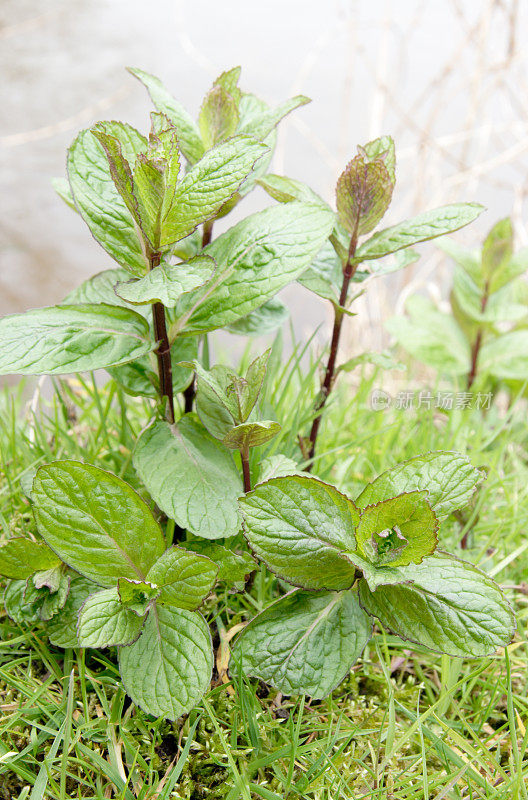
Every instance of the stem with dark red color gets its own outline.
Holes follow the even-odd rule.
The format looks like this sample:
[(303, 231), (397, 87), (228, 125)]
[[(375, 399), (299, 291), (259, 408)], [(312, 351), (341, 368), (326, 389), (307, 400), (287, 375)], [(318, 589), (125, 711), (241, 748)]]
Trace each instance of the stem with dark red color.
[(244, 488), (244, 492), (247, 493), (251, 491), (251, 482), (249, 460), (249, 447), (240, 448), (240, 453), (242, 465), (243, 475)]
[[(154, 302), (152, 306), (154, 333), (157, 344), (155, 351), (157, 357), (160, 392), (162, 399), (166, 399), (166, 413), (167, 419), (170, 423), (174, 423), (175, 419), (174, 412), (174, 403), (170, 343), (167, 330), (164, 305), (160, 302)], [(153, 252), (149, 254), (149, 267), (151, 270), (160, 265), (161, 257), (160, 252)]]
[(354, 260), (357, 245), (358, 235), (356, 230), (352, 236), (349, 248), (348, 257), (343, 273), (343, 280), (339, 300), (339, 307), (334, 307), (334, 322), (329, 356), (323, 381), (321, 385), (320, 398), (317, 408), (317, 415), (313, 421), (309, 439), (310, 443), (309, 457), (311, 464), (306, 468), (309, 472), (312, 466), (316, 448), (317, 438), (322, 417), (322, 413), (327, 400), (332, 390), (343, 320), (344, 316), (344, 311), (350, 284), (355, 274), (358, 264)]
[[(471, 365), (467, 380), (467, 390), (469, 391), (473, 384), (477, 374), (478, 358), (482, 343), (482, 329), (479, 328), (471, 349)], [(489, 280), (485, 285), (481, 305), (481, 312), (484, 313), (489, 297)]]

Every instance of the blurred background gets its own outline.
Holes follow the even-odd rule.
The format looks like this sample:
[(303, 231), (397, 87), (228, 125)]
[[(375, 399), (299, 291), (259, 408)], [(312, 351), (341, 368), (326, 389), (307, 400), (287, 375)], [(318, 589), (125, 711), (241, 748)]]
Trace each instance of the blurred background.
[[(331, 202), (336, 178), (359, 144), (387, 132), (395, 138), (397, 150), (397, 184), (387, 223), (451, 201), (479, 200), (489, 211), (458, 236), (460, 242), (476, 245), (499, 217), (513, 215), (518, 246), (527, 244), (528, 145), (527, 72), (528, 3), (517, 0), (318, 0), (268, 0), (259, 4), (245, 0), (58, 0), (1, 0), (0, 15), (1, 120), (0, 125), (0, 313), (6, 314), (56, 302), (84, 279), (113, 263), (93, 240), (83, 222), (54, 193), (49, 180), (64, 173), (66, 150), (79, 129), (105, 118), (123, 119), (146, 131), (151, 107), (145, 89), (123, 69), (130, 64), (158, 74), (179, 100), (194, 114), (213, 79), (226, 68), (243, 65), (241, 86), (273, 104), (301, 92), (314, 101), (283, 121), (272, 171), (304, 180)], [(450, 264), (433, 246), (422, 248), (422, 260), (403, 273), (373, 282), (362, 308), (362, 322), (347, 325), (350, 348), (379, 347), (386, 341), (382, 321), (402, 307), (406, 295), (420, 289), (438, 296), (449, 277)], [(302, 337), (330, 317), (329, 307), (297, 286), (284, 290)], [(240, 217), (270, 203), (259, 188), (234, 213)]]

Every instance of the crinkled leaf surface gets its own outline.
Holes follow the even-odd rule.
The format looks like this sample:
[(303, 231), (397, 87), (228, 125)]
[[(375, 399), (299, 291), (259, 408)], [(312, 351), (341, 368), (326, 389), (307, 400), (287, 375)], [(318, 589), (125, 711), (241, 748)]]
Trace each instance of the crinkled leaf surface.
[(263, 421), (243, 423), (234, 427), (222, 438), (225, 445), (232, 449), (242, 449), (259, 446), (269, 441), (277, 435), (281, 428), (280, 424), (275, 421), (265, 420)]
[(326, 696), (343, 680), (371, 637), (372, 629), (371, 619), (359, 606), (357, 592), (308, 592), (296, 590), (278, 600), (251, 621), (236, 640), (231, 664), (239, 662), (246, 674), (260, 678), (285, 694), (305, 693), (316, 699)]
[[(130, 305), (118, 296), (115, 291), (115, 287), (120, 283), (130, 280), (130, 272), (122, 268), (116, 267), (96, 274), (82, 283), (63, 300), (62, 305), (70, 305), (103, 303), (130, 309)], [(149, 320), (152, 310), (139, 306), (135, 311)]]
[(208, 626), (199, 613), (159, 606), (151, 609), (139, 638), (132, 645), (119, 648), (119, 667), (125, 689), (135, 704), (156, 717), (164, 717), (174, 721), (193, 708), (208, 688), (211, 678), (213, 662), (212, 644)]
[(376, 226), (385, 213), (391, 201), (394, 183), (382, 159), (368, 160), (360, 154), (351, 160), (339, 178), (336, 187), (336, 203), (339, 216), (341, 221), (351, 235), (354, 231), (361, 235), (368, 233)]
[(240, 499), (246, 538), (257, 556), (277, 575), (290, 583), (309, 589), (325, 589), (340, 590), (348, 588), (353, 584), (355, 569), (342, 553), (356, 549), (354, 531), (359, 519), (359, 512), (352, 501), (333, 487), (311, 477), (293, 476), (272, 479), (260, 485)]
[(294, 200), (320, 204), (331, 210), (330, 206), (314, 191), (306, 184), (300, 181), (284, 176), (268, 173), (258, 180), (258, 184), (274, 199), (282, 203), (294, 201)]
[(148, 91), (153, 103), (157, 109), (168, 117), (177, 130), (180, 149), (188, 161), (192, 164), (199, 160), (206, 151), (196, 124), (190, 115), (185, 109), (168, 91), (160, 80), (155, 76), (140, 69), (128, 68), (130, 73), (144, 84)]
[(236, 131), (239, 119), (237, 104), (233, 96), (222, 86), (218, 84), (212, 87), (205, 97), (199, 113), (198, 124), (202, 140), (207, 149), (232, 136)]
[(98, 586), (80, 575), (72, 574), (69, 594), (63, 607), (46, 625), (46, 632), (52, 645), (64, 648), (78, 647), (77, 630), (78, 617), (80, 608), (89, 596), (98, 590)]
[(179, 547), (205, 556), (214, 562), (218, 570), (217, 580), (229, 583), (236, 583), (244, 580), (248, 574), (256, 568), (256, 563), (249, 553), (243, 552), (235, 552), (215, 542), (210, 542), (195, 540), (181, 543)]
[(282, 454), (276, 454), (263, 459), (260, 463), (258, 478), (259, 483), (265, 482), (272, 478), (281, 477), (292, 475), (309, 475), (298, 468), (299, 466), (296, 461)]
[(41, 620), (48, 621), (65, 605), (70, 589), (71, 573), (66, 573), (60, 566), (37, 573), (27, 581), (24, 595), (25, 600), (32, 605), (39, 608), (38, 615)]
[(476, 488), (484, 476), (483, 472), (473, 466), (469, 458), (459, 453), (446, 451), (434, 451), (419, 456), (397, 465), (383, 473), (367, 486), (354, 502), (361, 509), (370, 504), (376, 503), (406, 492), (427, 490), (428, 500), (436, 515), (441, 520), (453, 511), (463, 507), (468, 503)]
[(430, 555), (436, 549), (438, 523), (435, 515), (427, 500), (427, 491), (413, 491), (380, 501), (363, 509), (355, 533), (358, 551), (374, 565), (395, 567), (420, 562), (425, 555)]
[(233, 370), (223, 365), (214, 365), (211, 370), (205, 370), (197, 360), (194, 365), (196, 371), (197, 381), (196, 408), (199, 418), (207, 429), (215, 438), (222, 439), (227, 432), (234, 426), (238, 411), (235, 397), (228, 396), (227, 389), (238, 376)]
[(142, 356), (152, 350), (155, 344), (149, 340), (149, 328), (145, 319), (132, 310), (102, 304), (92, 305), (58, 306), (34, 310), (18, 315), (7, 316), (0, 320), (0, 337), (2, 344), (0, 355), (0, 374), (64, 374), (98, 369), (127, 362)]
[(364, 609), (401, 637), (452, 656), (473, 657), (489, 655), (499, 647), (508, 645), (514, 632), (514, 617), (511, 607), (497, 584), (474, 566), (447, 554), (436, 554), (426, 557), (419, 565), (413, 564), (400, 568), (411, 584), (381, 586), (371, 593), (364, 581), (360, 583), (360, 601)]
[(288, 114), (295, 109), (310, 102), (310, 99), (302, 95), (298, 95), (285, 101), (275, 108), (264, 108), (255, 104), (250, 107), (246, 107), (242, 106), (242, 110), (238, 133), (243, 133), (251, 136), (260, 141), (266, 138), (273, 130), (278, 123)]
[(212, 277), (215, 267), (215, 261), (209, 256), (197, 256), (188, 262), (174, 265), (163, 264), (153, 269), (141, 279), (118, 284), (116, 288), (116, 294), (128, 303), (141, 304), (160, 302), (169, 307), (176, 304), (181, 295), (202, 285)]
[(477, 203), (457, 203), (430, 210), (413, 218), (378, 232), (360, 246), (357, 251), (356, 258), (361, 261), (379, 258), (383, 256), (397, 251), (403, 248), (453, 232), (465, 226), (477, 218), (485, 208)]
[(246, 316), (225, 327), (231, 333), (246, 336), (260, 336), (273, 332), (283, 325), (290, 315), (289, 309), (282, 301), (274, 297)]
[(63, 561), (92, 581), (105, 587), (113, 587), (119, 577), (143, 580), (152, 565), (165, 549), (161, 530), (147, 505), (131, 487), (118, 477), (94, 466), (73, 461), (57, 461), (38, 470), (34, 483), (33, 494), (35, 514), (39, 531), (44, 539)]
[(0, 545), (0, 575), (13, 579), (25, 579), (37, 571), (46, 570), (59, 565), (60, 561), (54, 552), (44, 542), (38, 542), (21, 537), (15, 537)]
[(148, 581), (131, 580), (127, 578), (119, 578), (117, 582), (118, 599), (123, 606), (139, 616), (143, 617), (154, 600), (158, 598), (160, 594), (160, 590), (158, 586)]
[[(212, 295), (203, 301), (190, 317), (185, 327), (188, 332), (196, 331), (203, 332), (228, 325), (252, 312), (289, 283), (298, 278), (309, 265), (332, 230), (334, 214), (319, 205), (302, 203), (290, 203), (269, 208), (248, 217), (220, 236), (206, 248), (206, 253), (214, 258), (218, 265), (218, 287)], [(185, 317), (201, 298), (199, 289), (178, 306), (179, 315)]]
[[(132, 216), (125, 203), (114, 185), (105, 151), (91, 131), (85, 130), (78, 135), (69, 149), (67, 163), (69, 180), (75, 204), (94, 237), (111, 256), (122, 266), (134, 274), (141, 275), (147, 271), (148, 266)], [(133, 164), (137, 154), (148, 146), (146, 141), (132, 126), (125, 125), (129, 140), (128, 147), (123, 147), (124, 156)]]
[(163, 221), (160, 245), (164, 247), (182, 239), (189, 235), (199, 224), (214, 217), (224, 203), (228, 201), (238, 189), (246, 177), (251, 173), (253, 166), (269, 150), (266, 146), (246, 136), (237, 136), (224, 143), (217, 145), (206, 153), (186, 174), (176, 187), (173, 204)]
[(159, 508), (183, 527), (204, 538), (214, 539), (234, 535), (239, 529), (237, 498), (242, 491), (241, 479), (231, 455), (225, 446), (211, 436), (194, 414), (186, 414), (174, 427), (165, 422), (157, 422), (145, 429), (138, 440), (134, 456), (134, 464), (142, 480)]
[(3, 599), (6, 613), (16, 623), (29, 625), (39, 621), (42, 602), (41, 596), (36, 593), (31, 593), (30, 597), (26, 598), (26, 580), (10, 580), (4, 592)]
[(139, 616), (130, 609), (123, 606), (119, 598), (118, 591), (115, 586), (114, 588), (104, 589), (89, 596), (80, 609), (77, 628), (77, 638), (81, 647), (94, 647), (103, 648), (118, 645), (128, 645), (137, 639), (139, 635), (144, 622), (144, 617)]
[(167, 550), (150, 569), (147, 576), (148, 580), (160, 587), (159, 603), (189, 610), (195, 610), (211, 590), (217, 578), (218, 568), (216, 564), (204, 555), (175, 546)]

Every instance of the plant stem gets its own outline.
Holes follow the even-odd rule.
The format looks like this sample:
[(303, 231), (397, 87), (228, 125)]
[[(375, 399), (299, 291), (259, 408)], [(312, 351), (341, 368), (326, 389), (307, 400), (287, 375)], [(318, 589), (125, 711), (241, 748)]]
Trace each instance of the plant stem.
[[(471, 366), (467, 381), (467, 390), (469, 391), (473, 384), (477, 374), (478, 359), (482, 343), (482, 329), (479, 328), (471, 349)], [(484, 288), (483, 296), (481, 302), (481, 312), (484, 313), (489, 297), (489, 281), (487, 281)]]
[[(170, 349), (170, 343), (167, 331), (164, 305), (160, 302), (154, 302), (152, 306), (154, 331), (155, 339), (159, 343), (155, 351), (158, 364), (158, 371), (160, 386), (160, 394), (162, 398), (166, 398), (166, 413), (167, 419), (171, 424), (175, 422), (171, 358)], [(149, 254), (149, 268), (152, 269), (158, 266), (161, 260), (161, 254), (158, 252), (153, 252)]]
[(202, 248), (206, 247), (210, 243), (212, 239), (212, 232), (213, 228), (214, 220), (210, 220), (203, 223), (202, 234)]
[(247, 493), (251, 491), (251, 482), (249, 460), (249, 447), (240, 448), (240, 452), (242, 464), (244, 485), (244, 492)]
[(350, 242), (347, 262), (343, 272), (343, 280), (339, 300), (339, 307), (334, 307), (334, 322), (329, 356), (323, 381), (321, 385), (320, 398), (317, 408), (317, 415), (313, 421), (309, 439), (310, 443), (309, 457), (311, 464), (307, 467), (307, 471), (311, 470), (315, 454), (316, 444), (324, 407), (332, 389), (338, 352), (344, 314), (343, 309), (346, 303), (350, 283), (354, 276), (358, 265), (354, 260), (358, 237), (357, 225)]

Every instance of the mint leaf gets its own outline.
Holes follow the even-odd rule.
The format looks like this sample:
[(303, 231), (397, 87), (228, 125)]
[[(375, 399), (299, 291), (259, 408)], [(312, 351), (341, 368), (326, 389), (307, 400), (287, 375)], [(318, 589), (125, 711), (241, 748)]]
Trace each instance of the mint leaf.
[(237, 335), (250, 336), (260, 336), (274, 332), (289, 318), (290, 314), (288, 307), (282, 301), (274, 296), (261, 306), (246, 316), (241, 318), (229, 325), (225, 326), (229, 332)]
[[(290, 282), (297, 279), (309, 265), (327, 238), (333, 226), (334, 215), (319, 205), (298, 203), (271, 207), (246, 218), (217, 238), (205, 251), (224, 269), (216, 276), (219, 284), (214, 294), (203, 300), (203, 290), (198, 290), (177, 308), (180, 317), (190, 316), (185, 326), (186, 331), (203, 332), (228, 325), (252, 312)], [(199, 301), (199, 307), (192, 311)]]
[(322, 589), (341, 590), (353, 586), (355, 570), (343, 553), (356, 549), (354, 531), (359, 519), (359, 512), (352, 501), (332, 486), (311, 477), (293, 476), (272, 479), (260, 485), (240, 499), (244, 533), (251, 547), (259, 558), (277, 575), (292, 584), (309, 589)]
[(263, 679), (285, 694), (305, 693), (316, 699), (323, 698), (339, 685), (361, 653), (372, 634), (372, 622), (359, 605), (357, 592), (307, 592), (296, 590), (281, 598), (253, 619), (236, 640), (231, 661), (240, 664), (245, 674)]
[(428, 492), (413, 491), (366, 506), (363, 510), (355, 532), (358, 552), (375, 566), (385, 566), (396, 567), (421, 562), (424, 556), (431, 554), (436, 549), (438, 524), (437, 519), (427, 500)]
[(233, 96), (222, 86), (217, 84), (206, 95), (199, 113), (198, 124), (202, 140), (206, 149), (208, 149), (232, 136), (236, 131), (239, 119), (237, 104)]
[(237, 496), (242, 492), (241, 479), (228, 450), (209, 434), (194, 414), (186, 414), (174, 427), (164, 422), (157, 422), (144, 430), (138, 440), (134, 456), (134, 464), (143, 482), (159, 508), (183, 527), (204, 538), (214, 539), (235, 535), (238, 530)]
[(0, 545), (0, 575), (13, 579), (26, 579), (39, 570), (46, 570), (59, 565), (59, 559), (45, 543), (33, 541), (22, 537), (15, 537)]
[(63, 565), (38, 572), (32, 578), (27, 581), (24, 596), (25, 600), (36, 607), (40, 604), (39, 613), (39, 618), (44, 621), (50, 620), (65, 604), (70, 590), (71, 575), (64, 570)]
[(215, 542), (210, 542), (195, 540), (180, 543), (178, 546), (186, 550), (205, 556), (209, 559), (214, 562), (218, 569), (217, 580), (231, 584), (236, 583), (243, 582), (249, 573), (253, 571), (256, 567), (256, 563), (250, 554), (245, 552), (239, 553), (229, 549)]
[(261, 178), (257, 182), (272, 198), (279, 202), (284, 203), (296, 200), (311, 203), (318, 203), (330, 210), (332, 210), (328, 204), (314, 191), (306, 184), (300, 181), (284, 176), (268, 173)]
[(476, 203), (458, 203), (444, 206), (433, 210), (428, 211), (413, 218), (378, 232), (360, 246), (356, 254), (356, 260), (361, 261), (379, 258), (407, 247), (456, 231), (476, 219), (484, 210), (483, 206)]
[(391, 201), (394, 184), (382, 159), (378, 158), (370, 160), (364, 152), (351, 160), (337, 181), (336, 192), (336, 203), (340, 220), (350, 234), (355, 235), (363, 235), (370, 232), (378, 223), (384, 215)]
[(26, 589), (27, 585), (26, 580), (11, 580), (8, 584), (4, 592), (3, 600), (6, 613), (15, 623), (26, 625), (30, 625), (40, 620), (40, 612), (42, 604), (42, 597), (38, 593), (30, 592), (30, 596), (26, 598)]
[(137, 639), (144, 624), (144, 616), (139, 616), (131, 609), (124, 607), (119, 598), (118, 591), (116, 587), (108, 589), (104, 589), (89, 596), (80, 609), (77, 628), (77, 637), (80, 647), (92, 647), (103, 648), (118, 645), (125, 645), (130, 644)]
[(104, 587), (113, 587), (120, 577), (143, 580), (149, 569), (164, 550), (164, 542), (161, 530), (145, 502), (121, 479), (99, 468), (73, 461), (58, 461), (38, 469), (33, 486), (33, 502), (38, 529), (45, 541), (63, 561), (92, 581)]
[(210, 559), (202, 555), (175, 546), (164, 552), (147, 573), (147, 579), (160, 587), (159, 603), (189, 610), (196, 610), (215, 584), (218, 568)]
[(447, 554), (435, 554), (426, 558), (419, 565), (413, 564), (400, 568), (411, 584), (381, 586), (371, 593), (365, 582), (360, 582), (360, 602), (364, 609), (401, 637), (420, 644), (437, 651), (460, 657), (476, 657), (489, 655), (499, 647), (508, 645), (514, 632), (514, 617), (511, 607), (497, 584), (474, 566)]
[(296, 475), (303, 475), (307, 476), (309, 474), (300, 470), (296, 461), (282, 454), (277, 454), (272, 456), (267, 457), (261, 461), (258, 476), (258, 482), (261, 483), (265, 482), (272, 478)]
[[(116, 267), (99, 273), (86, 280), (66, 296), (61, 305), (78, 305), (103, 303), (112, 306), (119, 306), (123, 308), (130, 308), (129, 304), (119, 297), (114, 290), (119, 283), (130, 281), (130, 272), (120, 267)], [(138, 307), (135, 311), (147, 319), (151, 317), (151, 309)]]
[(0, 374), (64, 374), (83, 371), (90, 371), (124, 363), (140, 357), (153, 349), (154, 343), (149, 340), (149, 328), (147, 322), (132, 310), (100, 304), (96, 305), (61, 306), (33, 310), (23, 314), (7, 316), (0, 320), (0, 337), (2, 341), (0, 356)]
[(154, 268), (146, 275), (140, 279), (117, 284), (115, 293), (126, 302), (136, 304), (150, 304), (154, 302), (161, 302), (167, 307), (174, 306), (183, 294), (197, 288), (211, 279), (216, 266), (214, 261), (211, 257), (199, 255), (187, 262), (174, 265), (163, 264)]
[(140, 69), (128, 68), (128, 71), (145, 85), (155, 106), (161, 113), (165, 114), (175, 127), (177, 131), (179, 146), (186, 159), (192, 164), (199, 160), (204, 155), (205, 149), (197, 127), (193, 119), (179, 102), (172, 97), (163, 84), (157, 77)]
[(71, 578), (69, 594), (63, 607), (46, 625), (46, 632), (51, 644), (63, 648), (78, 647), (77, 630), (78, 617), (80, 608), (89, 596), (98, 590), (98, 586), (80, 575), (73, 573)]
[(371, 160), (378, 159), (382, 160), (389, 174), (391, 181), (395, 183), (395, 171), (396, 161), (395, 146), (392, 137), (385, 135), (369, 142), (359, 149)]
[(214, 217), (224, 203), (228, 201), (239, 188), (244, 180), (251, 172), (255, 163), (267, 152), (267, 147), (248, 137), (237, 136), (224, 143), (217, 145), (206, 153), (186, 174), (177, 186), (174, 195), (174, 201), (163, 222), (160, 246), (165, 247), (188, 236), (198, 225)]
[(482, 273), (485, 281), (491, 281), (494, 276), (501, 273), (507, 265), (513, 254), (513, 226), (510, 218), (505, 218), (496, 223), (486, 238), (483, 245), (482, 252)]
[(151, 609), (139, 638), (132, 645), (119, 648), (119, 667), (125, 689), (135, 704), (156, 717), (164, 717), (174, 721), (192, 709), (209, 687), (213, 663), (212, 645), (208, 626), (200, 614), (182, 610), (176, 610), (161, 606)]
[(194, 361), (197, 379), (196, 408), (199, 418), (207, 429), (215, 438), (222, 439), (227, 432), (231, 430), (235, 423), (235, 419), (238, 414), (238, 410), (235, 398), (227, 393), (228, 388), (238, 377), (235, 371), (223, 365), (216, 365), (210, 370), (205, 370), (198, 361)]
[(67, 179), (63, 177), (56, 177), (51, 180), (51, 185), (57, 194), (72, 210), (77, 211), (69, 183)]
[(160, 588), (156, 585), (148, 581), (131, 580), (127, 578), (119, 578), (117, 582), (118, 599), (123, 606), (138, 616), (143, 617), (151, 605), (160, 595)]
[(363, 508), (370, 504), (375, 503), (406, 492), (427, 490), (428, 494), (428, 502), (439, 519), (444, 518), (454, 511), (467, 505), (477, 486), (483, 479), (484, 473), (472, 465), (468, 457), (455, 452), (443, 451), (435, 451), (421, 455), (399, 464), (382, 474), (369, 484), (365, 488), (355, 501), (358, 507)]
[(237, 132), (247, 134), (261, 141), (266, 138), (283, 118), (297, 108), (311, 102), (309, 98), (299, 95), (285, 101), (274, 109), (258, 107), (256, 104), (251, 107), (247, 106), (241, 108), (241, 117), (239, 126)]
[[(69, 149), (67, 164), (69, 180), (75, 204), (94, 237), (109, 254), (124, 268), (136, 275), (143, 275), (149, 267), (135, 226), (134, 220), (127, 206), (114, 185), (105, 151), (91, 131), (85, 130), (78, 135)], [(136, 154), (147, 148), (147, 141), (130, 126), (116, 123), (127, 131), (129, 144), (124, 150), (124, 156), (133, 164)], [(107, 127), (113, 123), (106, 123)]]
[(324, 299), (327, 299), (335, 305), (339, 304), (339, 297), (343, 280), (343, 271), (341, 261), (330, 242), (326, 241), (321, 248), (308, 268), (302, 274), (297, 281), (306, 288)]
[(274, 421), (265, 420), (256, 422), (248, 422), (237, 425), (230, 430), (223, 438), (223, 443), (228, 447), (232, 449), (245, 449), (262, 445), (269, 441), (276, 436), (281, 429), (280, 424)]

